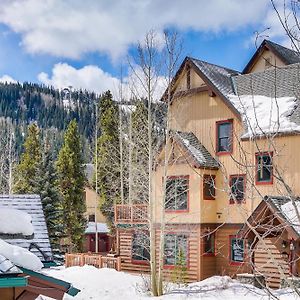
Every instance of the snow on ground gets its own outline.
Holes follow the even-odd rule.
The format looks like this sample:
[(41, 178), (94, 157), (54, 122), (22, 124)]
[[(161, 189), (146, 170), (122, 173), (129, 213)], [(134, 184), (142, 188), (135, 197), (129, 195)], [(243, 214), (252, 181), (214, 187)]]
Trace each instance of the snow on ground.
[[(63, 298), (66, 300), (124, 300), (131, 300), (150, 299), (149, 294), (144, 291), (144, 282), (143, 277), (122, 272), (118, 272), (112, 269), (97, 269), (91, 266), (85, 266), (83, 267), (71, 267), (66, 269), (62, 268), (51, 269), (44, 271), (48, 275), (64, 280), (71, 283), (82, 291), (77, 296), (73, 297), (67, 295)], [(169, 300), (197, 300), (201, 299), (208, 300), (265, 300), (269, 299), (292, 300), (300, 300), (300, 298), (287, 289), (274, 291), (273, 299), (267, 292), (249, 285), (242, 284), (234, 280), (227, 276), (215, 276), (199, 282), (193, 283), (183, 287), (174, 287), (174, 285), (169, 284), (165, 295), (161, 297), (151, 299)]]
[(228, 95), (231, 101), (240, 113), (244, 116), (244, 120), (247, 125), (247, 132), (241, 137), (250, 137), (254, 135), (261, 135), (263, 134), (287, 132), (300, 130), (300, 126), (290, 120), (289, 115), (294, 109), (296, 104), (295, 97), (282, 97), (274, 98), (258, 95), (242, 95), (244, 96)]
[(38, 271), (43, 267), (43, 265), (39, 258), (28, 250), (17, 246), (12, 245), (7, 243), (1, 239), (0, 240), (0, 254), (9, 260), (14, 264), (18, 266), (26, 268), (31, 270)]
[(22, 234), (28, 236), (32, 235), (34, 231), (32, 223), (32, 219), (30, 215), (26, 212), (15, 209), (4, 208), (0, 208), (0, 233), (11, 234)]

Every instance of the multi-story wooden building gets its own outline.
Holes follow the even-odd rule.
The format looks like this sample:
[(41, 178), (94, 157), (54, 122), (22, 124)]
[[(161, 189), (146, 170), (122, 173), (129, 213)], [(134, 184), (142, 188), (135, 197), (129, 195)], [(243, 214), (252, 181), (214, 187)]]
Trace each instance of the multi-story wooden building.
[[(166, 224), (165, 234), (164, 265), (167, 275), (177, 263), (180, 257), (184, 257), (189, 281), (201, 280), (210, 276), (220, 274), (234, 274), (258, 270), (267, 276), (270, 286), (277, 286), (282, 274), (297, 273), (296, 263), (290, 264), (291, 257), (295, 260), (300, 244), (296, 242), (299, 238), (298, 228), (291, 216), (294, 212), (290, 204), (300, 193), (300, 159), (299, 155), (300, 139), (300, 121), (299, 92), (300, 58), (298, 53), (274, 43), (265, 40), (250, 60), (242, 73), (189, 57), (185, 58), (172, 82), (172, 99), (170, 107), (169, 118), (171, 131), (167, 151), (164, 147), (157, 158), (153, 182), (153, 194), (155, 205), (155, 222), (157, 230), (157, 246), (159, 241), (162, 208), (163, 206)], [(146, 271), (150, 268), (147, 262), (148, 254), (139, 241), (148, 233), (142, 230), (147, 221), (141, 217), (147, 214), (147, 205), (135, 204), (116, 207), (116, 217), (118, 249), (122, 259), (122, 269), (130, 271)], [(167, 168), (166, 193), (163, 187), (165, 167)], [(164, 166), (164, 155), (168, 155), (168, 166)], [(273, 261), (267, 261), (272, 256)]]

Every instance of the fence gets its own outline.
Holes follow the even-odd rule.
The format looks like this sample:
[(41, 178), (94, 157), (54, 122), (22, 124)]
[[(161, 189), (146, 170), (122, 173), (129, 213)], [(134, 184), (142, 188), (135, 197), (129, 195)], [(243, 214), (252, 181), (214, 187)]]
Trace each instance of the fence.
[(73, 253), (71, 254), (65, 254), (65, 266), (67, 267), (78, 266), (91, 265), (98, 268), (111, 268), (116, 270), (119, 271), (121, 270), (121, 258), (119, 257), (115, 257), (105, 256), (97, 254), (83, 253)]

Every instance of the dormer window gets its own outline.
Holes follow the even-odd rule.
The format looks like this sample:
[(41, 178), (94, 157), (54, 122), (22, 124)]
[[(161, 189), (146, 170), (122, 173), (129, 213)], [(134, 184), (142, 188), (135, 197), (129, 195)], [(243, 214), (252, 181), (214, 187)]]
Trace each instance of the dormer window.
[(226, 120), (224, 121), (220, 121), (216, 123), (217, 138), (216, 145), (216, 151), (218, 155), (224, 154), (228, 154), (232, 153), (232, 138), (233, 124), (233, 120)]

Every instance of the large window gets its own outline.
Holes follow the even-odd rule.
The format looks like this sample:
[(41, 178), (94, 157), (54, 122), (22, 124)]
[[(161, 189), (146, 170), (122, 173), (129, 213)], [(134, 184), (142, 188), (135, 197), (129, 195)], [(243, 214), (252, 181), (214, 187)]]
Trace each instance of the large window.
[(213, 175), (204, 175), (203, 178), (203, 199), (206, 200), (214, 200), (215, 198), (215, 176)]
[(148, 232), (140, 231), (138, 232), (134, 232), (132, 236), (132, 260), (135, 262), (140, 263), (138, 262), (144, 263), (142, 262), (147, 263), (150, 259), (150, 252), (149, 254), (150, 246), (150, 241)]
[(216, 126), (217, 132), (217, 143), (216, 147), (217, 151), (217, 154), (222, 154), (231, 153), (232, 151), (232, 132), (233, 124), (232, 120), (227, 120), (225, 121), (221, 121), (217, 122)]
[(177, 177), (171, 177), (167, 178), (166, 188), (166, 192), (165, 209), (169, 211), (187, 211), (188, 209), (188, 197), (189, 191), (188, 193), (189, 185), (189, 180), (188, 176), (179, 176)]
[(244, 261), (244, 250), (245, 246), (244, 243), (244, 239), (239, 239), (234, 236), (230, 236), (230, 261), (233, 263), (243, 263)]
[(215, 234), (213, 233), (204, 233), (203, 240), (203, 254), (207, 256), (211, 256), (215, 255)]
[(245, 199), (245, 183), (246, 185), (245, 175), (234, 175), (230, 176), (230, 202), (231, 204), (236, 203), (242, 203)]
[(265, 152), (263, 153), (256, 153), (256, 183), (259, 184), (272, 184), (273, 182), (273, 173), (272, 156), (272, 152)]
[(186, 235), (180, 234), (166, 234), (165, 237), (164, 258), (164, 264), (168, 266), (185, 266), (187, 265), (188, 255), (188, 239)]

